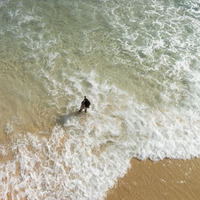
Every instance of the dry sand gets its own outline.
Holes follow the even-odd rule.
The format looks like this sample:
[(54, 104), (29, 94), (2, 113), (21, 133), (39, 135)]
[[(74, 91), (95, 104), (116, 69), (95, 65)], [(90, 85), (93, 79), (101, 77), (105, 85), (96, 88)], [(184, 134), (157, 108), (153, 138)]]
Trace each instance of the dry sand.
[(123, 178), (118, 179), (117, 183), (116, 183), (114, 188), (108, 191), (106, 200), (200, 200), (200, 159), (195, 158), (190, 160), (175, 160), (165, 159), (161, 161), (155, 162), (149, 160), (141, 161), (134, 159), (131, 160), (131, 167)]

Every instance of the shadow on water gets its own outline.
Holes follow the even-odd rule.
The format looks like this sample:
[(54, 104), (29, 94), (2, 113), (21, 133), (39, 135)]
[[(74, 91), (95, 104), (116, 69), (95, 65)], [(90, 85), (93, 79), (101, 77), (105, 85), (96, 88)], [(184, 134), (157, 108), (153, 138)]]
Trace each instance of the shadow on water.
[(76, 112), (73, 112), (69, 114), (59, 116), (58, 118), (57, 116), (56, 123), (63, 126), (64, 126), (70, 118), (78, 116), (80, 114), (77, 110)]

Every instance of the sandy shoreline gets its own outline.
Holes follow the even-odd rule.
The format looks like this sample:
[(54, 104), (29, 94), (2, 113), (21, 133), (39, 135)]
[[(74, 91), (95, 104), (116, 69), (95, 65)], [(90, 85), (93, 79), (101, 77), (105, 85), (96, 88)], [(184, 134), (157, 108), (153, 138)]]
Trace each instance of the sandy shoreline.
[(165, 159), (161, 161), (155, 162), (149, 161), (151, 160), (140, 161), (136, 159), (131, 159), (131, 167), (123, 178), (118, 179), (118, 180), (113, 188), (107, 192), (107, 196), (105, 200), (169, 200), (200, 200), (200, 158), (195, 158), (188, 160), (175, 160)]

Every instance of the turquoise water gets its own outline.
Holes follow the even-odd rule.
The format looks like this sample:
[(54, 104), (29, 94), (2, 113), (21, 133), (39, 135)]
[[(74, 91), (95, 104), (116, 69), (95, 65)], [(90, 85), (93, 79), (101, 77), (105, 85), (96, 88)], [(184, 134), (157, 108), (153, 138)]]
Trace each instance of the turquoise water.
[[(165, 158), (187, 159), (199, 156), (200, 150), (199, 144), (200, 140), (200, 75), (199, 71), (200, 61), (200, 5), (199, 1), (132, 1), (128, 0), (94, 1), (71, 1), (59, 1), (1, 0), (0, 5), (0, 133), (1, 142), (0, 153), (1, 157), (0, 170), (0, 199), (7, 199), (8, 194), (16, 198), (41, 199), (103, 199), (107, 190), (113, 186), (115, 181), (126, 173), (131, 158), (145, 159), (149, 158), (155, 161)], [(91, 102), (91, 106), (87, 113), (76, 113), (85, 94)]]

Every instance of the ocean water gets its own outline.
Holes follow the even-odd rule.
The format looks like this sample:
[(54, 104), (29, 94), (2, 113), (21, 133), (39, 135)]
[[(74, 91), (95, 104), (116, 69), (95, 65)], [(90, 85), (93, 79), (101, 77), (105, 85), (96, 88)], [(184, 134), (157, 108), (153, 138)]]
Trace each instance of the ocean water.
[[(149, 158), (154, 161), (166, 158), (177, 159), (189, 159), (200, 155), (200, 30), (200, 0), (147, 0), (46, 0), (42, 1), (22, 0), (1, 0), (0, 5), (0, 199), (77, 200), (103, 200), (108, 189), (114, 186), (115, 181), (126, 173), (131, 158), (137, 158), (143, 160)], [(91, 102), (91, 106), (87, 114), (77, 112), (85, 94)]]

